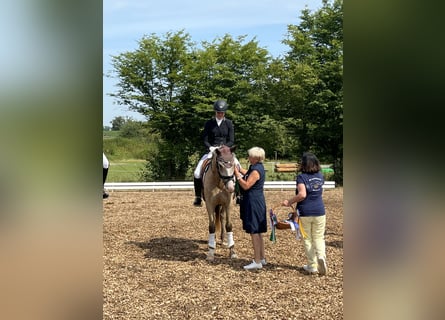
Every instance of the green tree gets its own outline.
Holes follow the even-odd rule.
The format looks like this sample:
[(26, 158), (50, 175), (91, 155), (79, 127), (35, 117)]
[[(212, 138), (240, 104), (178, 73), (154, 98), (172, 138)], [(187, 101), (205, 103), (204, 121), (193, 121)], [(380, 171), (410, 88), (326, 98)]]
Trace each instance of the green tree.
[[(119, 79), (119, 91), (111, 95), (117, 99), (118, 103), (126, 106), (131, 110), (136, 111), (146, 116), (152, 130), (160, 135), (160, 141), (163, 141), (163, 147), (159, 149), (159, 154), (156, 160), (160, 170), (168, 172), (169, 178), (183, 178), (185, 172), (182, 168), (188, 166), (188, 155), (187, 144), (188, 134), (183, 132), (188, 130), (185, 117), (190, 111), (181, 102), (182, 92), (187, 86), (185, 81), (187, 77), (184, 68), (188, 65), (193, 45), (190, 40), (190, 36), (182, 31), (174, 33), (167, 33), (164, 40), (155, 35), (145, 36), (139, 42), (139, 47), (133, 52), (128, 52), (112, 57), (112, 63)], [(172, 158), (170, 150), (175, 149), (178, 145), (184, 147)]]
[(146, 130), (145, 130), (143, 122), (130, 119), (128, 119), (121, 127), (120, 129), (119, 136), (126, 138), (142, 137), (146, 135)]
[(156, 161), (152, 158), (146, 173), (160, 178), (183, 179), (190, 166), (190, 158), (196, 158), (196, 153), (202, 153), (201, 131), (205, 121), (213, 114), (212, 104), (218, 98), (226, 99), (232, 107), (228, 112), (228, 116), (241, 123), (235, 135), (244, 139), (246, 146), (250, 146), (249, 140), (255, 133), (254, 121), (261, 121), (264, 111), (261, 102), (261, 90), (264, 90), (262, 79), (267, 77), (265, 72), (267, 65), (267, 51), (259, 47), (255, 39), (245, 43), (245, 36), (234, 39), (227, 35), (210, 43), (203, 42), (201, 49), (197, 49), (191, 41), (189, 35), (182, 31), (175, 33), (167, 33), (163, 39), (153, 35), (143, 38), (134, 52), (127, 52), (113, 57), (112, 61), (119, 81), (119, 91), (112, 95), (123, 105), (146, 116), (151, 128), (160, 134), (162, 147), (159, 148)]
[(287, 37), (282, 41), (289, 46), (289, 50), (284, 56), (273, 59), (265, 49), (260, 47), (255, 38), (247, 41), (245, 36), (234, 38), (227, 34), (210, 42), (202, 42), (199, 49), (184, 30), (158, 37), (154, 34), (141, 38), (135, 51), (123, 53), (112, 57), (114, 72), (118, 80), (118, 91), (111, 94), (122, 105), (146, 116), (149, 135), (156, 135), (157, 150), (150, 154), (144, 175), (146, 180), (171, 179), (184, 179), (203, 151), (201, 133), (204, 123), (213, 113), (212, 104), (217, 99), (225, 99), (230, 105), (227, 115), (235, 123), (235, 137), (239, 154), (255, 145), (263, 147), (270, 158), (276, 152), (283, 158), (293, 159), (302, 152), (308, 150), (314, 151), (322, 161), (334, 163), (335, 172), (339, 174), (335, 181), (342, 183), (342, 169), (343, 65), (343, 26), (342, 0), (334, 0), (332, 4), (324, 0), (322, 8), (312, 13), (308, 10), (302, 10), (300, 25), (289, 25)]
[(120, 116), (116, 116), (111, 122), (112, 126), (111, 130), (114, 131), (119, 131), (125, 122), (126, 121), (124, 117)]
[[(312, 13), (306, 9), (302, 11), (300, 25), (288, 25), (288, 35), (284, 42), (291, 48), (285, 57), (285, 63), (288, 73), (284, 79), (289, 82), (288, 111), (297, 116), (289, 129), (292, 130), (292, 135), (300, 138), (301, 151), (311, 150), (317, 154), (322, 161), (334, 163), (335, 178), (337, 183), (342, 184), (343, 148), (343, 0), (335, 0), (331, 3), (327, 0), (323, 0), (322, 8)], [(278, 113), (283, 114), (283, 110)]]
[[(270, 58), (267, 50), (261, 48), (255, 38), (246, 41), (246, 36), (240, 36), (236, 38), (226, 35), (211, 42), (203, 42), (201, 50), (197, 51), (193, 60), (191, 77), (185, 98), (191, 104), (195, 114), (202, 115), (213, 115), (213, 111), (209, 106), (217, 99), (224, 99), (231, 105), (227, 113), (227, 117), (233, 120), (235, 125), (235, 142), (241, 151), (246, 150), (265, 133), (255, 124), (262, 122), (267, 109), (262, 97), (265, 91), (265, 82), (267, 78), (267, 68)], [(201, 121), (199, 129), (204, 125)]]

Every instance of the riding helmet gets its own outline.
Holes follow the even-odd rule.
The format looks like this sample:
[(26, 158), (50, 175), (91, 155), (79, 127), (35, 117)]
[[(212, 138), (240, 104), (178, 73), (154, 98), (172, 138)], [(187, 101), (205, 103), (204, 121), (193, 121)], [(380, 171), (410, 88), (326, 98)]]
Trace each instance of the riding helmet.
[(228, 108), (228, 104), (223, 100), (217, 100), (214, 104), (214, 110), (218, 112), (226, 112), (226, 111)]

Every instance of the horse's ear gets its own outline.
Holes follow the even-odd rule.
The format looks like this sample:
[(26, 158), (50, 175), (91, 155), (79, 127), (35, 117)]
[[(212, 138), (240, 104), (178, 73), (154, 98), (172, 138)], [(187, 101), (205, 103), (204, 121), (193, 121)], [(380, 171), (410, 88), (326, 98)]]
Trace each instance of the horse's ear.
[(231, 152), (234, 152), (236, 150), (237, 146), (236, 145), (232, 145), (234, 146), (230, 147)]

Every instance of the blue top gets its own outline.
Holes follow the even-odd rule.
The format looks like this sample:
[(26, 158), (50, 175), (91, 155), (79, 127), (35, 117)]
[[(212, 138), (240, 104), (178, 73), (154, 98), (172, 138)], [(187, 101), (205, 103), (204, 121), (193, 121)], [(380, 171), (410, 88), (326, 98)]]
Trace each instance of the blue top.
[(306, 190), (306, 198), (302, 201), (297, 203), (297, 208), (299, 212), (300, 216), (320, 216), (325, 215), (325, 208), (324, 203), (322, 198), (324, 179), (322, 173), (318, 172), (316, 173), (302, 173), (298, 175), (296, 181), (297, 185), (302, 183), (305, 184)]

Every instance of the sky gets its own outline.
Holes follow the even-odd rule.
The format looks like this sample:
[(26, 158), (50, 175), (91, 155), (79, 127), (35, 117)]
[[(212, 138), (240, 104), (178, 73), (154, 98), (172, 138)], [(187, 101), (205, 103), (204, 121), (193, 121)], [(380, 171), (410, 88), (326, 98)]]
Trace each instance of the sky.
[(277, 57), (283, 54), (288, 48), (280, 42), (285, 38), (288, 24), (298, 25), (302, 9), (307, 8), (312, 11), (318, 10), (322, 5), (322, 0), (226, 0), (222, 1), (202, 0), (165, 0), (161, 1), (133, 0), (103, 0), (103, 70), (104, 74), (103, 87), (103, 126), (110, 126), (113, 119), (118, 116), (128, 117), (137, 120), (146, 120), (140, 114), (128, 111), (127, 107), (116, 104), (115, 99), (108, 97), (110, 93), (117, 91), (116, 80), (105, 76), (112, 71), (111, 56), (136, 49), (138, 41), (145, 35), (149, 35), (153, 33), (162, 38), (168, 32), (175, 32), (182, 30), (189, 34), (193, 42), (212, 41), (227, 34), (235, 38), (242, 35), (247, 35), (246, 41), (256, 38), (260, 46), (268, 50), (272, 56)]

